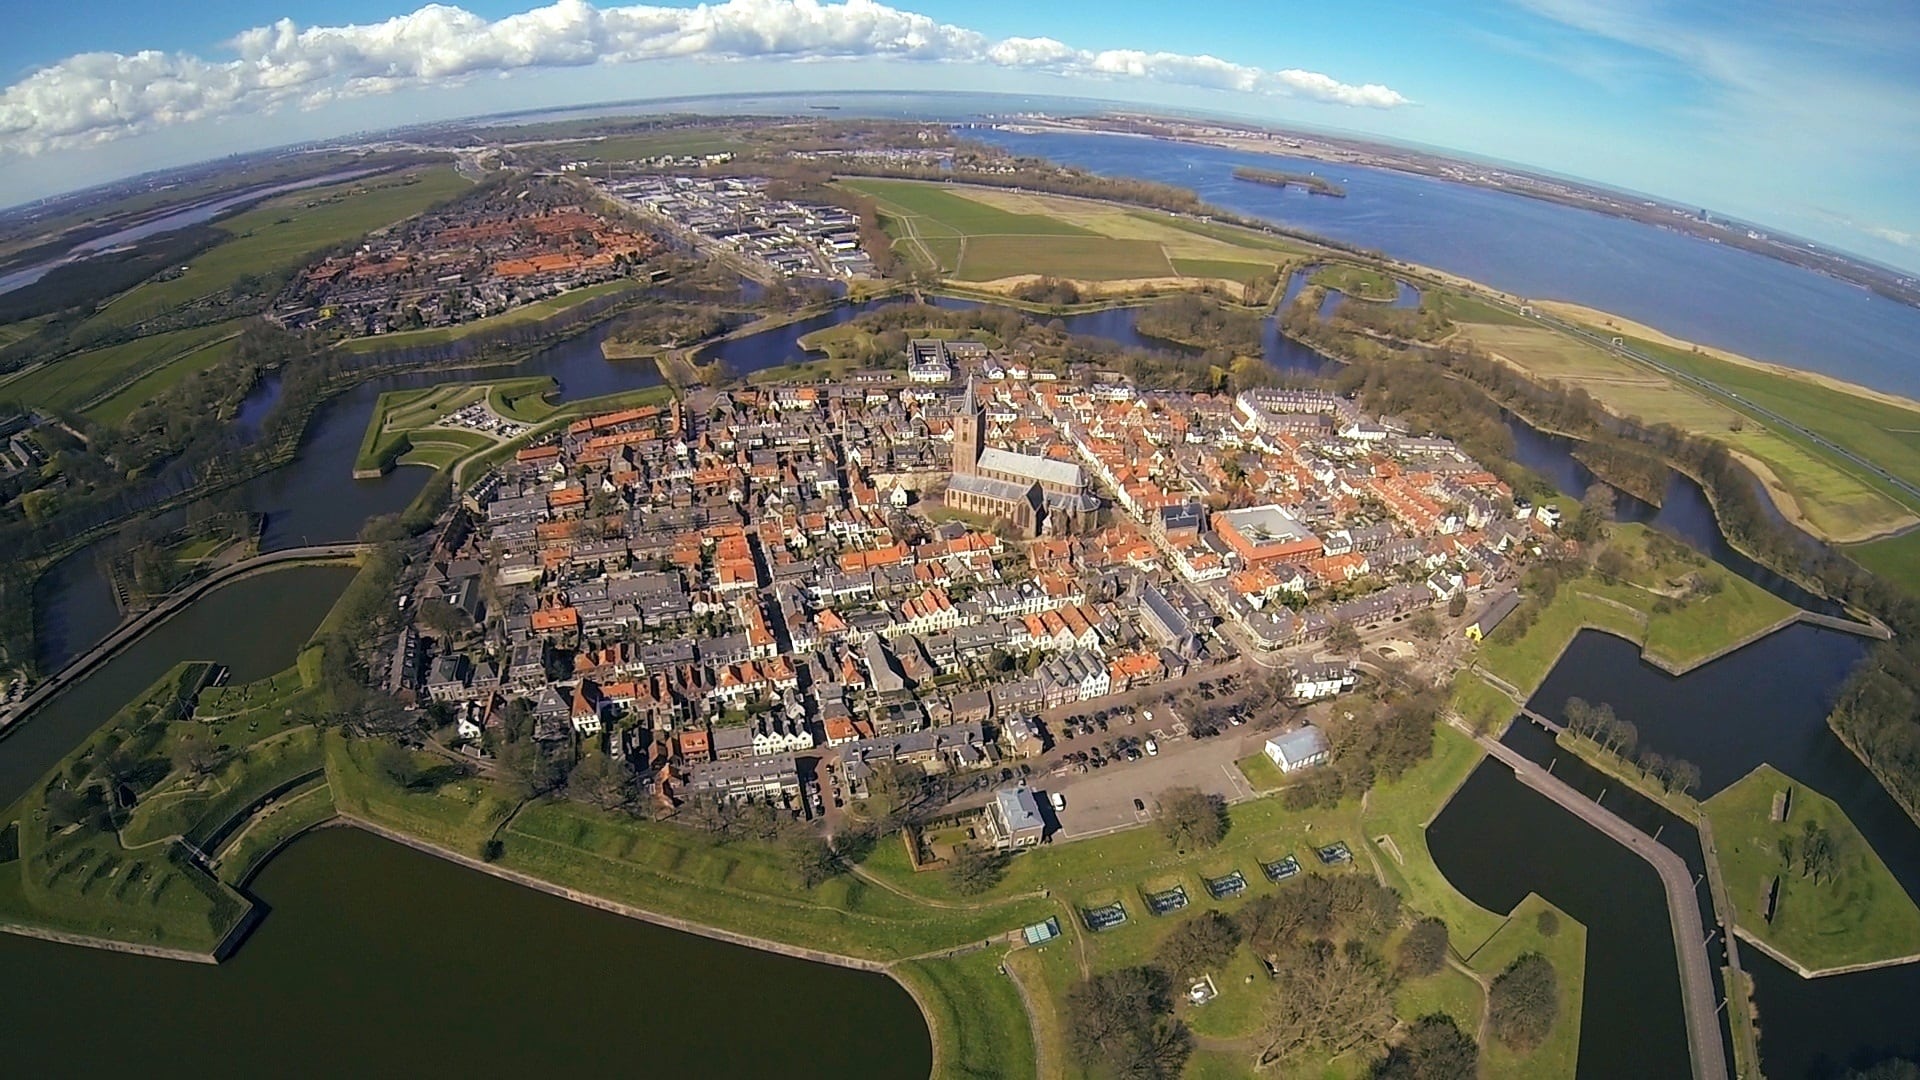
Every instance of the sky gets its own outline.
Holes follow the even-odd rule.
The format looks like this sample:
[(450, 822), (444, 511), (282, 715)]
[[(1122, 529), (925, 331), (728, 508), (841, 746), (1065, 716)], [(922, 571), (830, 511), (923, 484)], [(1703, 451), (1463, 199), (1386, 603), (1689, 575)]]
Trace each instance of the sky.
[(1007, 3), (1000, 0), (760, 0), (621, 6), (614, 0), (470, 0), (458, 6), (403, 0), (67, 0), (13, 5), (0, 38), (0, 205), (10, 205), (136, 173), (296, 141), (509, 110), (617, 100), (773, 90), (961, 90), (1076, 96), (1216, 112), (1279, 124), (1307, 124), (1428, 144), (1636, 190), (1804, 236), (1920, 272), (1920, 5), (1910, 0), (1356, 0), (1212, 0), (1203, 4), (1096, 0)]

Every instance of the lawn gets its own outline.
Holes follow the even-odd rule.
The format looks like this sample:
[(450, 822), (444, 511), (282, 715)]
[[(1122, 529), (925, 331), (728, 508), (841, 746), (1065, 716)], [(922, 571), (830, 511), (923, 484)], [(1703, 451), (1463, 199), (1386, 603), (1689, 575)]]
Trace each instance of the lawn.
[(1386, 301), (1394, 300), (1398, 294), (1397, 285), (1392, 277), (1377, 270), (1349, 263), (1333, 263), (1314, 271), (1309, 280), (1310, 284), (1337, 291), (1359, 299)]
[[(1832, 800), (1765, 764), (1703, 803), (1711, 822), (1721, 865), (1739, 929), (1805, 968), (1819, 970), (1920, 954), (1920, 912), (1849, 818)], [(1804, 842), (1802, 830), (1808, 822), (1817, 823), (1832, 837), (1835, 853), (1832, 879), (1818, 882), (1804, 875), (1799, 864), (1789, 867), (1782, 855), (1782, 841)], [(1791, 792), (1787, 821), (1778, 824), (1770, 820), (1774, 797), (1780, 791)], [(1772, 922), (1764, 918), (1762, 893), (1777, 874), (1779, 890)]]
[[(324, 740), (327, 775), (337, 809), (468, 855), (478, 855), (519, 803), (500, 787), (473, 779), (451, 779), (428, 788), (401, 790), (379, 773), (373, 757), (380, 744), (363, 740), (351, 740), (329, 731)], [(422, 770), (442, 770), (448, 763), (432, 754), (415, 754), (416, 763)]]
[[(182, 372), (199, 369), (219, 358), (219, 353), (206, 357), (208, 344), (238, 333), (240, 323), (236, 320), (150, 336), (107, 347), (80, 352), (46, 364), (7, 385), (4, 396), (29, 407), (44, 407), (59, 411), (73, 411), (120, 386), (163, 371), (176, 362), (189, 365)], [(130, 399), (120, 413), (122, 417), (145, 397)], [(197, 353), (202, 362), (191, 362)]]
[(1007, 956), (1006, 948), (992, 947), (956, 957), (902, 963), (893, 968), (894, 975), (914, 988), (926, 1014), (935, 1042), (939, 1076), (988, 1078), (1030, 1076), (1035, 1071), (1035, 1051), (1031, 1028), (1016, 986), (1000, 969)]
[[(1521, 955), (1536, 951), (1551, 961), (1558, 978), (1560, 1012), (1545, 1041), (1528, 1053), (1519, 1053), (1491, 1035), (1482, 1049), (1482, 1076), (1490, 1079), (1504, 1077), (1527, 1078), (1543, 1076), (1573, 1077), (1577, 1070), (1583, 998), (1586, 939), (1585, 927), (1536, 894), (1530, 894), (1518, 904), (1498, 933), (1466, 957), (1468, 965), (1490, 982)], [(1540, 919), (1542, 912), (1550, 912), (1558, 927), (1551, 936), (1541, 932)]]
[(1263, 793), (1277, 790), (1285, 785), (1287, 781), (1284, 775), (1269, 757), (1263, 751), (1238, 759), (1236, 764), (1254, 790)]
[(1046, 213), (1012, 213), (939, 184), (900, 180), (850, 179), (841, 181), (844, 186), (874, 197), (883, 213), (891, 218), (911, 220), (918, 232), (929, 235), (954, 236), (1016, 235), (1021, 236), (1092, 236), (1094, 232)]
[[(498, 444), (501, 440), (485, 432), (463, 428), (435, 426), (446, 416), (481, 401), (507, 403), (510, 413), (518, 402), (524, 415), (545, 404), (541, 396), (555, 386), (551, 377), (534, 377), (497, 383), (448, 383), (430, 387), (382, 392), (373, 409), (355, 461), (355, 472), (381, 471), (393, 464), (425, 465), (437, 468)], [(546, 417), (555, 410), (546, 406)]]
[(83, 336), (94, 329), (130, 325), (226, 290), (245, 275), (266, 276), (298, 269), (314, 253), (414, 215), (466, 192), (472, 186), (449, 166), (435, 165), (292, 193), (267, 201), (216, 226), (235, 237), (197, 256), (187, 271), (170, 280), (146, 282), (122, 294), (76, 331)]
[(637, 282), (625, 278), (568, 290), (560, 294), (516, 307), (502, 313), (448, 327), (436, 327), (394, 332), (350, 339), (338, 346), (356, 354), (401, 349), (419, 345), (447, 343), (480, 332), (538, 321), (564, 312), (587, 301), (641, 288)]
[(1517, 714), (1519, 708), (1510, 697), (1470, 670), (1462, 669), (1455, 674), (1451, 692), (1451, 703), (1454, 710), (1477, 731), (1497, 731)]

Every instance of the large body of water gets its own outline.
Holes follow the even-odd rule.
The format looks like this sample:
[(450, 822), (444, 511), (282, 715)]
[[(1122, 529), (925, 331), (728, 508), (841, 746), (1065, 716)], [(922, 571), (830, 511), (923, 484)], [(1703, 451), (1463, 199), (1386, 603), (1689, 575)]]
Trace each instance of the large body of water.
[(0, 935), (0, 969), (9, 987), (7, 1052), (12, 1076), (124, 1075), (177, 1076), (333, 1077), (354, 1076), (582, 1077), (595, 1075), (925, 1079), (931, 1068), (931, 1037), (911, 997), (889, 978), (764, 953), (640, 923), (492, 878), (352, 829), (327, 829), (300, 839), (270, 862), (250, 888), (272, 910), (232, 958), (218, 967), (150, 959)]
[[(1920, 311), (1843, 282), (1766, 257), (1629, 220), (1497, 191), (1410, 174), (1131, 137), (1062, 133), (1028, 134), (978, 129), (964, 132), (1017, 153), (1045, 157), (1105, 174), (1152, 180), (1192, 189), (1209, 203), (1468, 277), (1519, 295), (1572, 301), (1625, 316), (1678, 336), (1908, 396), (1920, 397), (1920, 365), (1914, 364), (1914, 342), (1920, 342)], [(1232, 179), (1232, 169), (1245, 166), (1323, 173), (1347, 188), (1347, 198), (1329, 198)]]

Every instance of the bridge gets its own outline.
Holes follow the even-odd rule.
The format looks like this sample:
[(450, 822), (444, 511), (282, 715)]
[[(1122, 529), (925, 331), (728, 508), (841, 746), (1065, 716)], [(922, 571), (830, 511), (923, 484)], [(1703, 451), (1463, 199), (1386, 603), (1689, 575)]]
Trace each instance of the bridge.
[(1, 736), (67, 687), (145, 636), (148, 632), (210, 592), (226, 584), (285, 565), (351, 559), (368, 550), (368, 545), (350, 542), (307, 546), (274, 551), (228, 565), (166, 597), (162, 603), (119, 625), (101, 641), (69, 661), (22, 700), (8, 716), (0, 720)]
[(1494, 739), (1475, 734), (1474, 738), (1488, 754), (1510, 767), (1519, 781), (1555, 802), (1652, 865), (1660, 877), (1665, 892), (1680, 973), (1694, 1080), (1728, 1080), (1729, 1073), (1718, 1015), (1718, 1002), (1712, 979), (1712, 967), (1702, 935), (1703, 920), (1693, 876), (1679, 855), (1557, 778), (1536, 763)]

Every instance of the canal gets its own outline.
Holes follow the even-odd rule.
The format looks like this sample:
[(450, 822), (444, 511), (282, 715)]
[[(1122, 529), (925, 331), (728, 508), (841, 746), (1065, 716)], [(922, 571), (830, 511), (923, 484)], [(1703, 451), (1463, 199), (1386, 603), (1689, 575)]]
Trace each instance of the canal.
[(734, 946), (630, 920), (493, 878), (352, 829), (325, 829), (303, 837), (273, 859), (250, 886), (271, 912), (230, 960), (216, 967), (111, 953), (0, 934), (0, 976), (8, 987), (8, 1072), (20, 1076), (142, 1075), (155, 1077), (564, 1076), (864, 1077), (925, 1079), (931, 1070), (931, 1037), (911, 997), (891, 979)]

